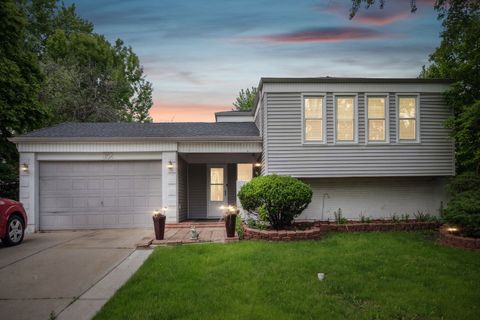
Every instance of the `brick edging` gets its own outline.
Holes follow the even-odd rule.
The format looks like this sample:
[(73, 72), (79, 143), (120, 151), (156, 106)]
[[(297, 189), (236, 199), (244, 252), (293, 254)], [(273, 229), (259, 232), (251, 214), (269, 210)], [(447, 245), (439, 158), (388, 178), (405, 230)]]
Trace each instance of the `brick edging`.
[(244, 233), (243, 238), (247, 240), (250, 239), (260, 240), (261, 239), (265, 240), (278, 241), (282, 241), (315, 239), (319, 239), (326, 233), (323, 231), (318, 227), (314, 227), (310, 229), (304, 230), (262, 230), (254, 229), (244, 226)]
[(443, 226), (439, 231), (439, 242), (444, 245), (457, 248), (480, 250), (480, 238), (466, 237), (461, 236), (453, 234), (447, 231), (448, 226)]
[(438, 229), (440, 227), (440, 223), (436, 222), (401, 222), (399, 223), (363, 223), (341, 224), (332, 224), (316, 223), (312, 228), (304, 230), (262, 230), (250, 228), (245, 225), (243, 226), (244, 234), (244, 239), (280, 241), (319, 239), (328, 232), (368, 232), (391, 231), (409, 231)]

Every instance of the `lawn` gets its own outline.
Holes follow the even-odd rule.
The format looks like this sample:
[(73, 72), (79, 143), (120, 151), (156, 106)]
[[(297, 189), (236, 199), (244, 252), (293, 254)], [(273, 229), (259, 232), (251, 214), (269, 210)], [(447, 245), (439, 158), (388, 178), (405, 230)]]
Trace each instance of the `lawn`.
[[(95, 319), (325, 319), (478, 319), (480, 312), (480, 253), (448, 248), (435, 244), (432, 234), (391, 232), (382, 233), (333, 234), (320, 241), (308, 241), (283, 243), (248, 241), (229, 244), (207, 244), (157, 248), (143, 266), (115, 295), (97, 315)], [(326, 272), (326, 278), (321, 283), (317, 278), (317, 272)]]

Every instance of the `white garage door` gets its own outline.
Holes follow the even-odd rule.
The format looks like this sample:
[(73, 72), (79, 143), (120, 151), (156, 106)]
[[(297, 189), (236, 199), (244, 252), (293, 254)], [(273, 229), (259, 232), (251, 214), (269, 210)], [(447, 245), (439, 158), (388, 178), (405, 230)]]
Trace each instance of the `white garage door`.
[(161, 161), (90, 161), (88, 162), (40, 162), (39, 184), (40, 206), (40, 230), (67, 229), (123, 228), (134, 227), (152, 227), (151, 212), (162, 207), (162, 166)]

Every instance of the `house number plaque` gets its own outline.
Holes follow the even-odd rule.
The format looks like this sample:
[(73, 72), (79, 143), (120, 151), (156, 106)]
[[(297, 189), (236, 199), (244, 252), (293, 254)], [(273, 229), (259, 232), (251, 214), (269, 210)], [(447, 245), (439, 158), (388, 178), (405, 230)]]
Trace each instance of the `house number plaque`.
[(112, 160), (113, 158), (113, 153), (104, 153), (104, 160)]

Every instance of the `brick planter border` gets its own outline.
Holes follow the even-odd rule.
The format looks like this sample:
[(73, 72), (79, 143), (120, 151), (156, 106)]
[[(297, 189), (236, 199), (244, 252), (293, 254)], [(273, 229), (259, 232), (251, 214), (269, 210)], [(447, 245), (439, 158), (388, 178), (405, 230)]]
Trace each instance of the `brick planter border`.
[(252, 229), (245, 225), (243, 226), (244, 232), (244, 239), (279, 241), (304, 240), (321, 239), (327, 232), (370, 232), (393, 231), (406, 231), (429, 230), (434, 230), (439, 228), (440, 224), (437, 222), (411, 222), (389, 223), (350, 223), (341, 225), (324, 223), (314, 223), (310, 229), (302, 230), (266, 230)]
[(447, 231), (447, 226), (443, 226), (440, 230), (439, 234), (439, 242), (444, 245), (457, 248), (480, 250), (480, 238), (465, 237), (453, 234)]
[(253, 229), (248, 227), (244, 225), (244, 239), (264, 240), (279, 241), (283, 241), (315, 239), (319, 239), (326, 233), (318, 227), (314, 227), (310, 229), (304, 230), (278, 230), (280, 231), (272, 230), (263, 230)]

